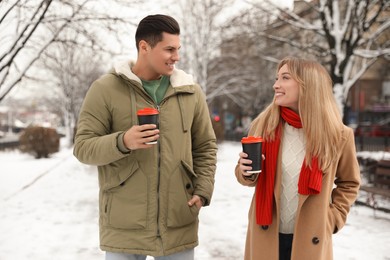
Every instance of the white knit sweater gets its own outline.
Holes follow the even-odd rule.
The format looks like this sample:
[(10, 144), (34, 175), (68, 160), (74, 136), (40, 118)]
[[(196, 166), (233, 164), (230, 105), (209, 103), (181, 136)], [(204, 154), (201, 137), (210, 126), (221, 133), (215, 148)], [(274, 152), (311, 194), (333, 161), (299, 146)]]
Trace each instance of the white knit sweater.
[(280, 222), (279, 231), (280, 233), (291, 234), (294, 232), (295, 219), (297, 210), (298, 200), (298, 182), (301, 169), (305, 154), (305, 140), (303, 130), (292, 127), (286, 123), (283, 130), (282, 145), (281, 144), (282, 154), (281, 152), (282, 160), (282, 172), (281, 189), (280, 212)]

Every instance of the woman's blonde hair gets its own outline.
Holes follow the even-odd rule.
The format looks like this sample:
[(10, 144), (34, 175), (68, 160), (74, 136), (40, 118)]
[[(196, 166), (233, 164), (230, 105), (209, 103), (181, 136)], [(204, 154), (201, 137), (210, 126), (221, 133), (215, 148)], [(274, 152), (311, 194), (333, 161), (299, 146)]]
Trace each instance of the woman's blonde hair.
[[(317, 62), (293, 57), (286, 57), (278, 64), (277, 71), (279, 71), (282, 66), (286, 65), (293, 79), (297, 81), (299, 86), (299, 97), (298, 104), (299, 114), (302, 122), (304, 134), (306, 139), (306, 154), (305, 159), (309, 165), (313, 156), (318, 157), (321, 168), (324, 172), (327, 169), (336, 156), (338, 149), (335, 145), (341, 139), (341, 131), (343, 124), (340, 112), (334, 97), (332, 89), (332, 81), (329, 74), (323, 66)], [(265, 140), (274, 140), (275, 136), (275, 132), (281, 120), (280, 109), (273, 101), (252, 123), (258, 127), (255, 131), (255, 134), (262, 135)]]

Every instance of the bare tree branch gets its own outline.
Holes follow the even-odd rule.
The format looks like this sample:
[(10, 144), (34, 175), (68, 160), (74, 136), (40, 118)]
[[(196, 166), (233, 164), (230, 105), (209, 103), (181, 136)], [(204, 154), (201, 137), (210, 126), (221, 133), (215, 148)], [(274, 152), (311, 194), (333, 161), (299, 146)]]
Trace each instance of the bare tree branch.
[[(58, 42), (64, 41), (62, 34), (65, 30), (72, 30), (77, 34), (81, 36), (73, 41), (80, 46), (87, 46), (98, 52), (109, 52), (112, 54), (118, 54), (119, 50), (115, 52), (108, 44), (95, 36), (92, 36), (92, 31), (97, 30), (103, 32), (119, 42), (118, 28), (114, 28), (114, 25), (135, 25), (128, 17), (112, 15), (111, 11), (100, 7), (102, 2), (95, 0), (55, 0), (25, 1), (16, 0), (12, 1), (0, 1), (0, 9), (2, 16), (0, 22), (0, 37), (1, 41), (0, 56), (0, 103), (25, 76), (27, 72), (31, 69), (37, 60), (41, 59), (43, 53), (52, 45)], [(127, 8), (140, 1), (135, 0), (127, 1), (114, 0), (110, 5), (117, 5), (124, 4)]]
[[(330, 74), (336, 87), (343, 89), (337, 93), (343, 93), (339, 102), (342, 111), (345, 103), (345, 95), (358, 79), (377, 59), (390, 57), (389, 39), (388, 39), (390, 24), (388, 17), (390, 1), (386, 0), (348, 0), (344, 1), (332, 0), (320, 0), (311, 2), (301, 1), (295, 1), (295, 10), (286, 10), (273, 5), (266, 0), (273, 8), (269, 8), (265, 5), (256, 4), (252, 6), (277, 18), (266, 30), (252, 32), (251, 37), (259, 37), (277, 42), (284, 46), (288, 45), (300, 51), (317, 58), (325, 65), (329, 67)], [(353, 67), (354, 75), (349, 73)]]

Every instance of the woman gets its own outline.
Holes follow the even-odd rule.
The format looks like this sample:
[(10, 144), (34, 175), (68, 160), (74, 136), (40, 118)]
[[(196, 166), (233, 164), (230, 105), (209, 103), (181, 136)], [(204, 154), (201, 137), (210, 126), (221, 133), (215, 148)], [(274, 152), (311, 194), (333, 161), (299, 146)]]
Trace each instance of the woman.
[(355, 151), (353, 130), (343, 125), (340, 113), (332, 93), (332, 81), (325, 68), (316, 62), (292, 57), (288, 57), (279, 62), (274, 89), (275, 93), (273, 102), (252, 122), (248, 135), (262, 136), (264, 140), (262, 151), (263, 155), (263, 173), (251, 175), (244, 172), (251, 169), (251, 161), (246, 159), (247, 155), (241, 151), (239, 161), (235, 171), (238, 181), (243, 185), (256, 187), (249, 212), (249, 218), (245, 254), (245, 259), (262, 260), (284, 259), (303, 260), (307, 259), (328, 260), (333, 259), (332, 244), (332, 235), (340, 230), (344, 225), (349, 211), (356, 198), (360, 183), (360, 173)]

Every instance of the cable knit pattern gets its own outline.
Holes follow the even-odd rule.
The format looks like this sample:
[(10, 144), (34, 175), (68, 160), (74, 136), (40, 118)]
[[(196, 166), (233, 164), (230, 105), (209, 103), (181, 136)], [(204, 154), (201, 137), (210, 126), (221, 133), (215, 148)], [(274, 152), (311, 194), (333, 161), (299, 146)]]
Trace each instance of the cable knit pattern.
[(292, 234), (294, 230), (295, 219), (298, 202), (298, 182), (301, 169), (305, 154), (305, 143), (304, 134), (302, 128), (298, 129), (293, 127), (286, 123), (283, 130), (282, 149), (282, 172), (280, 210), (280, 221), (279, 232), (287, 234)]

